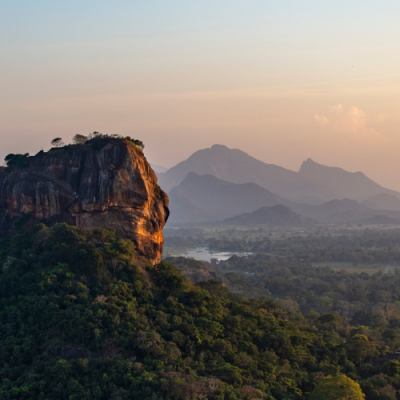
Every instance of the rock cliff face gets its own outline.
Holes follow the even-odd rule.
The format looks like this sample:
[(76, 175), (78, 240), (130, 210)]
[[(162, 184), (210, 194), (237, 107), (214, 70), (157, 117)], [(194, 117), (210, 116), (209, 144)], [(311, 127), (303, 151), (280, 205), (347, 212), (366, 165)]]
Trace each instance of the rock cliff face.
[(68, 146), (58, 149), (53, 149), (46, 153), (42, 152), (29, 159), (29, 166), (24, 168), (3, 169), (0, 173), (0, 234), (5, 234), (13, 230), (16, 223), (20, 224), (29, 219), (51, 225), (57, 222), (63, 222), (83, 228), (92, 228), (108, 226), (114, 228), (119, 236), (131, 239), (136, 245), (138, 251), (154, 263), (160, 262), (163, 248), (163, 228), (169, 216), (168, 197), (158, 186), (156, 176), (143, 154), (132, 142), (126, 139), (102, 139), (96, 138), (83, 145)]

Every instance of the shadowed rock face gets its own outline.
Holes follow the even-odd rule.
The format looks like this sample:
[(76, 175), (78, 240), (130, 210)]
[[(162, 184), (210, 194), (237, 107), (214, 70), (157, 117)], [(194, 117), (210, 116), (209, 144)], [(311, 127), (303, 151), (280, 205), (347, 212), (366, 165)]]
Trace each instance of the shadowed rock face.
[(163, 239), (162, 230), (169, 216), (168, 197), (158, 186), (156, 176), (143, 154), (130, 141), (123, 139), (94, 139), (83, 145), (68, 146), (60, 149), (52, 149), (47, 153), (41, 152), (30, 158), (30, 167), (22, 169), (4, 170), (0, 173), (0, 234), (5, 234), (13, 230), (16, 223), (25, 221), (30, 215), (37, 221), (50, 225), (59, 222), (63, 222), (83, 228), (92, 228), (108, 226), (114, 228), (119, 236), (131, 239), (136, 245), (138, 251), (154, 263), (160, 262), (163, 248)]

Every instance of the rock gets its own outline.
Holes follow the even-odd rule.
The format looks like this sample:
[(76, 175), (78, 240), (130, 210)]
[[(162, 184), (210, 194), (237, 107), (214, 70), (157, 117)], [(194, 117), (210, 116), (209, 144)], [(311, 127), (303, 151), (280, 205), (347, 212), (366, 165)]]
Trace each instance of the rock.
[(58, 222), (63, 222), (83, 228), (110, 227), (115, 229), (118, 236), (131, 239), (135, 244), (139, 253), (154, 263), (159, 263), (163, 248), (163, 228), (169, 216), (168, 197), (158, 186), (156, 176), (140, 149), (127, 139), (107, 138), (95, 138), (82, 145), (72, 145), (50, 150), (48, 153), (40, 152), (34, 157), (29, 157), (29, 168), (5, 168), (0, 171), (0, 235), (7, 234), (30, 219), (36, 222), (42, 222), (50, 226)]

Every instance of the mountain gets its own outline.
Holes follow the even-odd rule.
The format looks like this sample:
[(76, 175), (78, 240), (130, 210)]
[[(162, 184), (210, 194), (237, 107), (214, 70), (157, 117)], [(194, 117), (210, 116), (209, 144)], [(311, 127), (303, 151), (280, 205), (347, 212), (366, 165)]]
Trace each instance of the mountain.
[(306, 218), (296, 213), (286, 206), (282, 205), (276, 205), (272, 207), (263, 207), (251, 213), (246, 213), (224, 220), (223, 223), (230, 225), (266, 225), (273, 226), (296, 227), (312, 226), (316, 222), (309, 218)]
[(353, 222), (358, 220), (361, 218), (365, 218), (368, 212), (368, 208), (358, 203), (357, 201), (349, 199), (338, 200), (336, 199), (317, 206), (312, 206), (304, 205), (294, 206), (293, 209), (308, 217), (324, 222)]
[(373, 196), (362, 202), (363, 205), (370, 208), (381, 210), (393, 210), (400, 211), (400, 202), (399, 198), (394, 195), (386, 193), (383, 193)]
[(369, 219), (378, 216), (385, 216), (390, 219), (400, 218), (400, 211), (371, 208), (352, 199), (331, 200), (320, 205), (291, 202), (254, 183), (236, 184), (219, 179), (212, 175), (200, 175), (191, 171), (179, 185), (171, 190), (169, 194), (171, 215), (168, 224), (199, 224), (220, 222), (224, 219), (255, 211), (263, 207), (272, 207), (278, 205), (287, 206), (297, 214), (320, 222), (331, 223), (368, 223)]
[(171, 207), (171, 212), (170, 223), (210, 221), (216, 221), (246, 212), (250, 212), (264, 206), (273, 206), (279, 204), (291, 204), (288, 201), (253, 183), (237, 184), (232, 183), (219, 179), (212, 175), (200, 175), (190, 172), (179, 185), (171, 190), (169, 195)]
[(163, 243), (162, 231), (169, 214), (168, 205), (168, 197), (157, 184), (157, 178), (140, 149), (131, 140), (106, 137), (97, 137), (83, 144), (54, 148), (46, 153), (42, 151), (35, 156), (21, 155), (8, 155), (8, 167), (0, 170), (0, 234), (4, 235), (15, 230), (16, 225), (26, 224), (30, 225), (40, 222), (51, 225), (57, 222), (64, 222), (83, 228), (93, 228), (105, 226), (113, 227), (120, 237), (128, 237), (134, 242), (139, 252), (153, 262), (158, 262), (161, 258)]
[(161, 173), (163, 173), (167, 171), (169, 169), (152, 163), (150, 163), (152, 168), (156, 174)]
[(226, 181), (237, 184), (254, 183), (282, 197), (291, 201), (318, 205), (330, 200), (347, 198), (362, 201), (382, 193), (400, 197), (400, 193), (384, 188), (373, 181), (360, 172), (352, 173), (339, 168), (329, 167), (316, 163), (310, 159), (305, 161), (298, 172), (293, 171), (271, 164), (267, 164), (252, 157), (243, 151), (236, 149), (231, 149), (222, 145), (215, 145), (210, 148), (200, 150), (191, 155), (187, 160), (181, 162), (167, 171), (158, 175), (161, 186), (169, 192), (172, 188), (178, 186), (191, 171), (201, 175), (209, 174)]
[[(368, 223), (372, 218), (377, 216), (396, 219), (400, 217), (400, 212), (391, 210), (378, 210), (369, 208), (364, 205), (359, 203), (356, 200), (346, 199), (339, 200), (337, 199), (326, 202), (321, 205), (296, 204), (292, 204), (291, 208), (296, 212), (307, 217), (314, 219), (321, 222), (338, 223)], [(377, 223), (372, 220), (371, 223)]]
[(327, 166), (319, 164), (310, 159), (304, 161), (299, 171), (300, 176), (317, 185), (327, 191), (331, 192), (335, 199), (342, 199), (347, 198), (362, 201), (372, 197), (379, 201), (381, 195), (384, 199), (388, 196), (397, 200), (396, 207), (400, 207), (400, 200), (395, 196), (400, 196), (400, 193), (383, 187), (373, 181), (361, 172), (352, 173), (340, 168)]
[(173, 190), (170, 194), (170, 216), (168, 221), (168, 225), (178, 224), (193, 223), (197, 223), (210, 222), (216, 219), (215, 215), (199, 207), (192, 202), (182, 193), (177, 190)]
[(250, 183), (254, 183), (280, 196), (294, 200), (300, 200), (305, 197), (314, 195), (319, 197), (321, 191), (312, 183), (300, 177), (298, 173), (272, 164), (266, 164), (250, 156), (246, 153), (237, 149), (231, 149), (222, 145), (215, 145), (210, 148), (200, 150), (196, 152), (186, 160), (171, 168), (166, 172), (158, 175), (160, 184), (165, 190), (169, 191), (174, 187), (180, 184), (183, 180), (190, 172), (194, 172), (200, 175), (205, 175), (209, 174), (226, 181), (237, 184)]

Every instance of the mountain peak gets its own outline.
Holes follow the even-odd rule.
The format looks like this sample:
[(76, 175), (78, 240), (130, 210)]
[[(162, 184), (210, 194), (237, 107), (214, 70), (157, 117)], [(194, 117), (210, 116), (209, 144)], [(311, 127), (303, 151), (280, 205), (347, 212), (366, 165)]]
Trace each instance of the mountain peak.
[(381, 193), (388, 193), (396, 196), (400, 194), (385, 188), (377, 184), (360, 172), (353, 173), (340, 168), (323, 165), (318, 163), (311, 158), (304, 161), (298, 173), (273, 164), (267, 164), (253, 157), (239, 149), (231, 149), (222, 144), (215, 144), (210, 147), (199, 150), (194, 153), (187, 159), (181, 162), (164, 173), (159, 175), (160, 185), (168, 191), (180, 184), (191, 171), (201, 175), (212, 175), (221, 180), (237, 184), (242, 184), (252, 182), (286, 199), (297, 202), (310, 202), (320, 204), (327, 200), (349, 198), (363, 201), (374, 195)]
[(211, 149), (218, 150), (229, 150), (229, 148), (227, 146), (219, 144), (215, 144), (211, 146)]
[(310, 158), (306, 159), (308, 160), (303, 161), (303, 162), (300, 168), (299, 173), (305, 175), (312, 173), (327, 173), (329, 170), (331, 173), (351, 175), (364, 176), (365, 176), (365, 174), (361, 172), (350, 172), (343, 169), (343, 168), (324, 165), (316, 162)]

